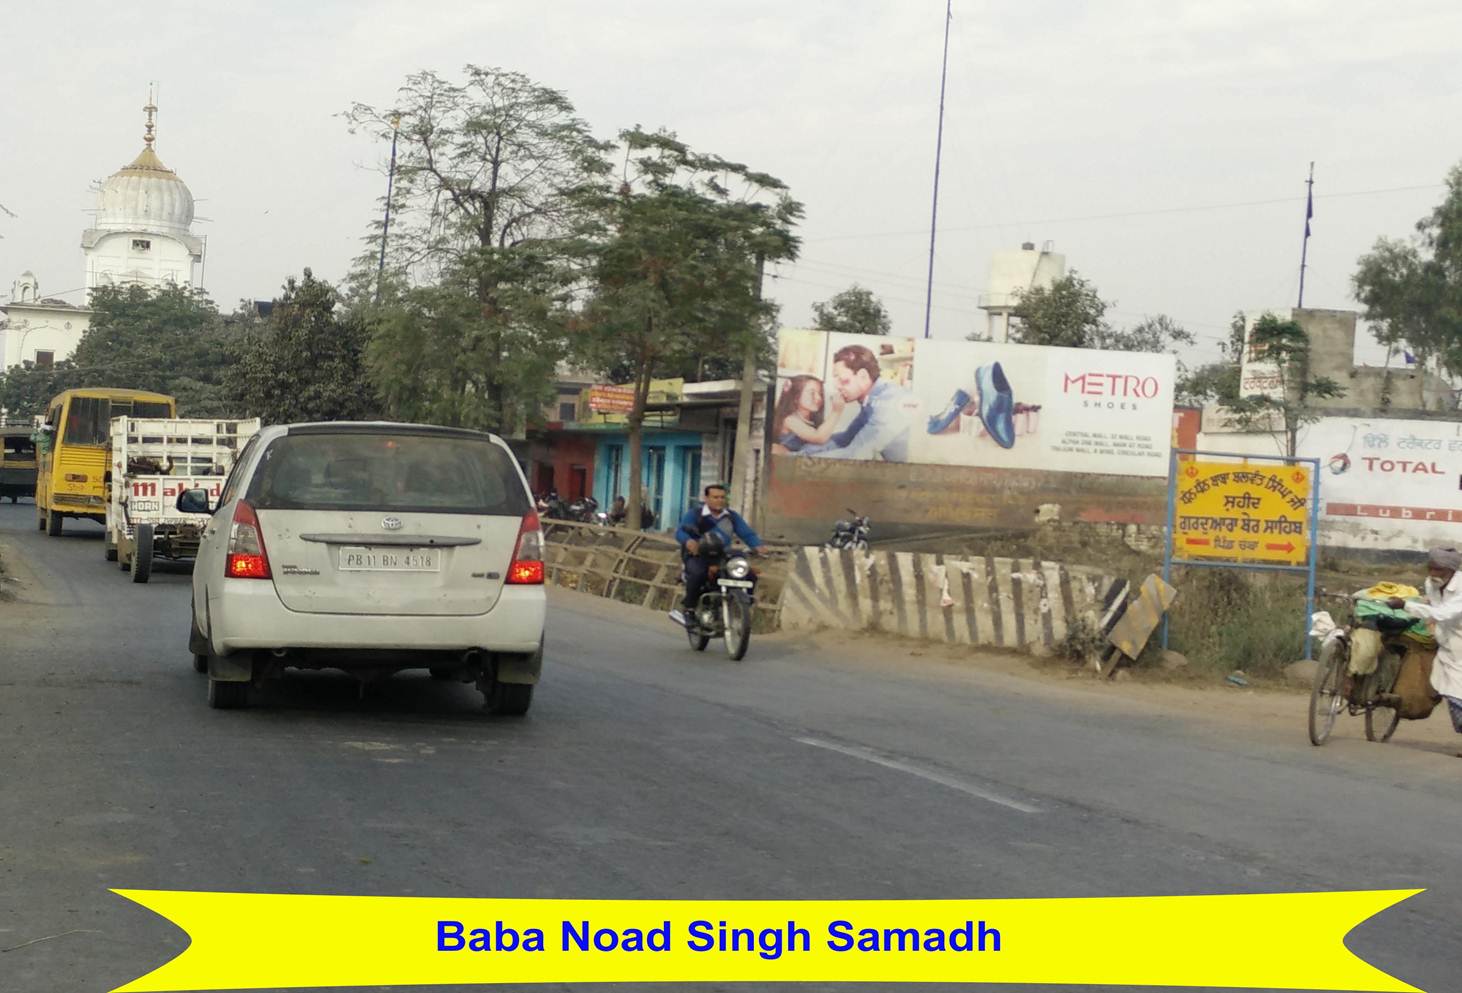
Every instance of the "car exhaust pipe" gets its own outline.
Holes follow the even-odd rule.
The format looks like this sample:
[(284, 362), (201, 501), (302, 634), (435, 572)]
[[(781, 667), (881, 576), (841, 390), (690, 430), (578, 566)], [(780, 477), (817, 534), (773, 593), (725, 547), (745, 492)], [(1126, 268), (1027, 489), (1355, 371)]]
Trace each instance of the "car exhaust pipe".
[(271, 651), (272, 656), (277, 659), (282, 659), (288, 656), (289, 650), (285, 648), (276, 648)]

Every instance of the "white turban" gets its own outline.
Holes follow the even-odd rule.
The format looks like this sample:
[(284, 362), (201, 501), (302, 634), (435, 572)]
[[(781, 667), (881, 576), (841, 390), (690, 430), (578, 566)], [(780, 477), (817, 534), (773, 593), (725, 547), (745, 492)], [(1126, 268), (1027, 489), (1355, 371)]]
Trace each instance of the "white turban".
[(1436, 568), (1454, 571), (1462, 570), (1462, 553), (1453, 548), (1439, 548), (1432, 549), (1429, 553), (1429, 565)]

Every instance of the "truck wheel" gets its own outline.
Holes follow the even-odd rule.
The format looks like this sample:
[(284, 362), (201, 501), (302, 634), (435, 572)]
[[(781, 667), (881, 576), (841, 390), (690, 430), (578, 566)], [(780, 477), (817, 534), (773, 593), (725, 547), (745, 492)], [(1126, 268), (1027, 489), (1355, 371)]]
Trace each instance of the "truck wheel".
[(48, 536), (55, 537), (61, 536), (63, 532), (63, 515), (53, 510), (46, 513), (46, 531)]
[(43, 532), (46, 530), (46, 520), (44, 511), (38, 506), (37, 509), (37, 530)]
[(146, 583), (150, 577), (153, 555), (153, 529), (151, 525), (139, 524), (136, 530), (136, 538), (131, 559), (131, 575), (133, 583)]
[(249, 682), (239, 682), (221, 681), (210, 678), (208, 689), (208, 704), (211, 709), (239, 709), (247, 706), (248, 700)]
[(113, 532), (109, 529), (104, 536), (104, 548), (105, 560), (109, 562), (113, 562), (118, 560), (118, 550), (117, 545), (113, 539)]

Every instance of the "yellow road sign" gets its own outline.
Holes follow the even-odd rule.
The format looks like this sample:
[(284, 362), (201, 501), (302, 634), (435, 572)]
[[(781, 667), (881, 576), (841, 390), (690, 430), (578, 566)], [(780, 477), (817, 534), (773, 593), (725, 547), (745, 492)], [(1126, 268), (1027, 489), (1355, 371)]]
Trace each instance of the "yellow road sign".
[(1308, 562), (1312, 515), (1311, 472), (1307, 465), (1279, 465), (1255, 466), (1246, 464), (1193, 461), (1178, 464), (1171, 540), (1173, 560), (1208, 560), (1271, 565), (1305, 566)]

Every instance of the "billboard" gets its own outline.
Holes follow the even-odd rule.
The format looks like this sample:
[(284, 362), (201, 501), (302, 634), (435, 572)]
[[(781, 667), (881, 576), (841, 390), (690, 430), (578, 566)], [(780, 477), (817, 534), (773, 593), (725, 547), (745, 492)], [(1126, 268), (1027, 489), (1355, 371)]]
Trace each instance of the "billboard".
[(1389, 539), (1410, 547), (1462, 541), (1462, 423), (1455, 421), (1325, 418), (1305, 429), (1300, 446), (1303, 454), (1319, 459), (1322, 467), (1322, 521), (1332, 525), (1352, 525), (1357, 535), (1370, 531), (1382, 544)]
[(1153, 477), (1166, 477), (1173, 430), (1175, 359), (1169, 355), (1060, 348), (1001, 343), (880, 337), (784, 328), (779, 335), (777, 400), (772, 428), (773, 452), (811, 457)]
[[(622, 430), (628, 426), (628, 414), (633, 410), (634, 388), (632, 384), (600, 385), (590, 386), (580, 394), (576, 412), (576, 428), (606, 428)], [(674, 404), (681, 400), (684, 388), (684, 380), (680, 378), (651, 380), (646, 403), (652, 405)], [(678, 422), (679, 410), (646, 410), (644, 426), (659, 428), (674, 427)]]

